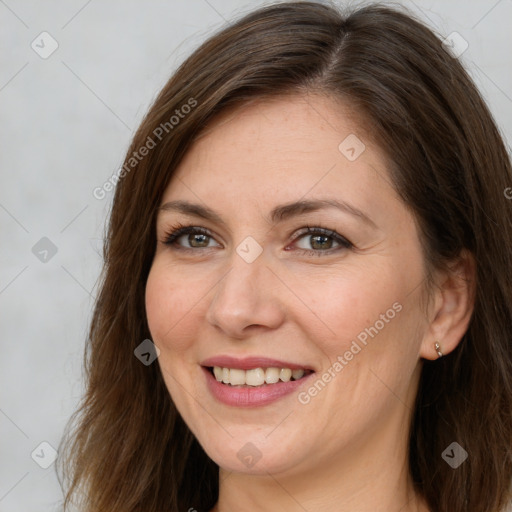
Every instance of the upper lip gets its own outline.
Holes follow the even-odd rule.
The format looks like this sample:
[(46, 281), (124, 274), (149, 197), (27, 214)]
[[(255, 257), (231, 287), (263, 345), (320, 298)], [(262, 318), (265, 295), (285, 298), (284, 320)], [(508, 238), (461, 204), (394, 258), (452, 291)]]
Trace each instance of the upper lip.
[(206, 359), (200, 363), (202, 366), (209, 367), (217, 366), (219, 367), (239, 369), (248, 370), (258, 368), (269, 368), (274, 367), (278, 368), (303, 369), (314, 371), (309, 365), (305, 365), (273, 359), (262, 356), (254, 356), (243, 358), (239, 358), (226, 355), (221, 355)]

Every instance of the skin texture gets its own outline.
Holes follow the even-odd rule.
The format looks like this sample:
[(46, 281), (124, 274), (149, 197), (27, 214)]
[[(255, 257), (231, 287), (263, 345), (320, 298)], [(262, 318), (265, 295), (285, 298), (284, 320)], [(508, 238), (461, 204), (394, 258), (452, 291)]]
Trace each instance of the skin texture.
[[(383, 152), (368, 139), (345, 107), (326, 97), (297, 95), (251, 103), (217, 119), (188, 152), (168, 184), (161, 203), (179, 199), (208, 206), (223, 218), (226, 225), (172, 211), (160, 211), (157, 221), (157, 249), (146, 287), (146, 308), (152, 339), (161, 351), (158, 361), (170, 394), (178, 410), (207, 453), (220, 467), (220, 495), (215, 511), (403, 511), (429, 510), (412, 489), (407, 466), (407, 441), (409, 423), (423, 358), (437, 359), (433, 343), (438, 339), (445, 354), (454, 349), (467, 327), (471, 311), (468, 288), (450, 274), (437, 274), (438, 287), (425, 305), (425, 266), (415, 219), (391, 187)], [(267, 406), (241, 409), (218, 403), (207, 389), (200, 362), (215, 355), (264, 356), (313, 367), (320, 378), (349, 348), (358, 335), (381, 319), (395, 303), (402, 307), (361, 349), (308, 404), (300, 403), (295, 392)], [(274, 206), (295, 201), (332, 197), (349, 203), (373, 220), (374, 226), (349, 213), (332, 208), (306, 213), (272, 225), (267, 217)], [(172, 246), (162, 243), (175, 222), (206, 228), (213, 236), (203, 239), (183, 234)], [(349, 134), (355, 134), (367, 147), (355, 161), (351, 161), (337, 148)], [(318, 233), (297, 234), (305, 226), (329, 228), (350, 241), (355, 248), (342, 248), (334, 238), (317, 239)], [(250, 264), (236, 252), (237, 246), (250, 235), (264, 251)], [(249, 469), (236, 455), (248, 441), (258, 449), (262, 458)], [(473, 267), (464, 259), (453, 275), (466, 277)]]

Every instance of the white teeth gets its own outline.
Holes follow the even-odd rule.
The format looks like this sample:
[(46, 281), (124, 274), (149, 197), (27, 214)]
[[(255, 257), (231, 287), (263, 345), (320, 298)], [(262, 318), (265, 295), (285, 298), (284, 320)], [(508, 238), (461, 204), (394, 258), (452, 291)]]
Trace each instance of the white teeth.
[(246, 382), (246, 378), (245, 371), (240, 369), (229, 369), (230, 377), (229, 383), (233, 385), (244, 385)]
[(292, 370), (292, 376), (294, 380), (297, 380), (303, 377), (304, 373), (304, 370), (300, 369), (296, 369), (298, 370)]
[(276, 383), (279, 381), (279, 372), (280, 372), (278, 368), (268, 368), (265, 373), (265, 381), (267, 384)]
[(259, 386), (265, 383), (265, 371), (261, 368), (257, 368), (255, 369), (247, 370), (245, 373), (245, 378), (246, 382), (245, 383), (250, 386)]
[(214, 365), (213, 372), (217, 381), (236, 386), (246, 385), (249, 386), (260, 386), (266, 384), (272, 384), (280, 382), (288, 382), (292, 379), (297, 380), (301, 378), (305, 375), (305, 370), (301, 369), (292, 370), (288, 368), (278, 368), (274, 367), (266, 368), (257, 368), (249, 370), (222, 368)]
[(281, 369), (280, 372), (280, 380), (284, 381), (282, 382), (289, 382), (292, 376), (292, 370), (290, 369)]
[(214, 368), (213, 366), (214, 375), (217, 381), (222, 381), (223, 372), (222, 368), (215, 366)]

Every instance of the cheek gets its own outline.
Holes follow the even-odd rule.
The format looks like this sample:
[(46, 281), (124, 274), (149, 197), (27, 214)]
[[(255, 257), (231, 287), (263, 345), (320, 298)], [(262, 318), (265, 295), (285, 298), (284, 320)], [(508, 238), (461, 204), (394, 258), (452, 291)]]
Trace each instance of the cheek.
[(389, 267), (383, 266), (335, 270), (320, 277), (316, 275), (301, 277), (300, 284), (297, 279), (297, 295), (306, 298), (305, 302), (309, 312), (308, 316), (311, 320), (310, 326), (316, 326), (314, 339), (320, 340), (331, 355), (343, 353), (358, 336), (363, 340), (370, 335), (365, 331), (376, 324), (379, 331), (397, 318), (397, 310), (401, 307), (397, 304), (403, 296), (403, 282)]
[(311, 309), (317, 316), (310, 314), (311, 325), (320, 326), (317, 330), (310, 329), (309, 334), (324, 354), (323, 363), (336, 376), (333, 388), (362, 400), (368, 394), (379, 394), (379, 390), (385, 394), (386, 390), (372, 372), (376, 373), (393, 387), (402, 388), (401, 379), (409, 375), (416, 363), (424, 326), (419, 305), (421, 286), (416, 289), (411, 283), (417, 283), (421, 276), (421, 268), (399, 269), (384, 261), (379, 264), (374, 260), (372, 265), (367, 265), (340, 272), (334, 272), (327, 278), (322, 280), (322, 286), (316, 288), (314, 279), (304, 281), (308, 291)]
[(150, 271), (146, 285), (145, 299), (148, 324), (153, 340), (163, 352), (172, 351), (180, 352), (188, 348), (192, 342), (194, 305), (198, 307), (197, 303), (201, 296), (201, 288), (189, 282), (186, 276), (155, 262)]

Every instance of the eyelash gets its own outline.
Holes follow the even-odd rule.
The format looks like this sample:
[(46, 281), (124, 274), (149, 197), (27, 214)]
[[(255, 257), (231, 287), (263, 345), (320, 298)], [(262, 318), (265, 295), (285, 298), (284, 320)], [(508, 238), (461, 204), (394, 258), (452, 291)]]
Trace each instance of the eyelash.
[[(355, 246), (348, 240), (334, 231), (329, 229), (318, 227), (313, 227), (308, 225), (298, 233), (294, 241), (306, 235), (310, 235), (317, 234), (333, 238), (340, 246), (338, 247), (326, 250), (315, 250), (297, 249), (301, 252), (310, 256), (321, 256), (328, 255), (341, 250), (351, 249)], [(191, 225), (185, 225), (178, 223), (170, 228), (170, 230), (165, 234), (163, 242), (165, 245), (174, 246), (175, 249), (188, 252), (200, 249), (211, 249), (211, 247), (199, 248), (186, 247), (180, 246), (174, 243), (182, 236), (188, 234), (201, 234), (209, 237), (214, 238), (212, 234), (207, 229)]]

